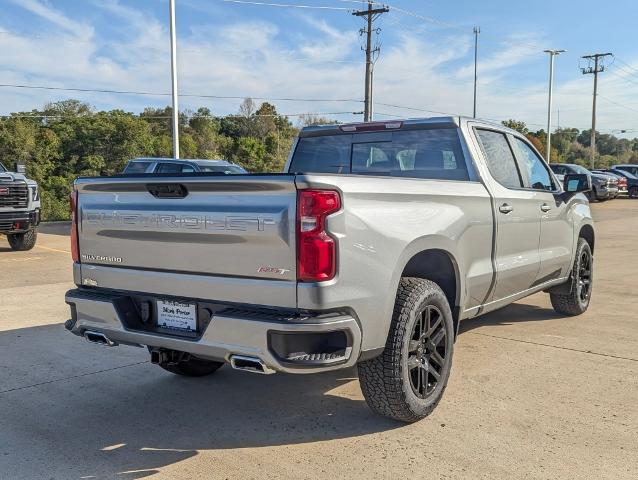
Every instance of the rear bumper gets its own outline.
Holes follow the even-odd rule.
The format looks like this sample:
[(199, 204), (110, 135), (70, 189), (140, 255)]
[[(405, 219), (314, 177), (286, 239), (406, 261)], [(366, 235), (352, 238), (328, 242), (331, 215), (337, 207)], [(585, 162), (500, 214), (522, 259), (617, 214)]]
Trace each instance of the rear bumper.
[[(233, 307), (222, 308), (213, 313), (209, 322), (198, 338), (188, 338), (131, 328), (127, 319), (131, 313), (122, 310), (122, 300), (127, 294), (119, 292), (105, 292), (88, 289), (75, 289), (67, 292), (66, 301), (71, 307), (71, 320), (67, 322), (66, 328), (76, 335), (83, 336), (87, 331), (101, 333), (114, 343), (161, 348), (186, 352), (201, 358), (230, 363), (232, 356), (242, 356), (260, 359), (266, 366), (275, 371), (291, 373), (313, 373), (351, 367), (358, 361), (361, 345), (361, 332), (358, 322), (353, 316), (343, 313), (330, 313), (307, 316), (292, 316), (282, 313), (245, 310)], [(334, 340), (334, 332), (338, 332), (347, 343), (342, 354), (301, 358), (293, 355), (286, 359), (279, 353), (285, 348), (286, 338), (294, 338), (309, 345), (317, 345), (316, 339), (329, 338)]]
[(25, 232), (39, 225), (40, 221), (40, 209), (36, 209), (31, 211), (18, 211), (0, 212), (0, 233), (18, 233)]

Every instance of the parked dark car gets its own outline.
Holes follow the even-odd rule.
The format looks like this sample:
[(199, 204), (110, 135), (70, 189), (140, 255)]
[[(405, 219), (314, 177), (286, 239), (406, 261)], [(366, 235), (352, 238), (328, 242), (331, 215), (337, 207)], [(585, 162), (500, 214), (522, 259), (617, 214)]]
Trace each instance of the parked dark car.
[(615, 168), (607, 169), (606, 168), (605, 172), (610, 172), (622, 176), (626, 179), (627, 183), (628, 194), (629, 198), (638, 198), (638, 176), (635, 175), (627, 171)]
[(638, 164), (619, 164), (617, 165), (613, 165), (611, 168), (614, 170), (621, 170), (627, 172), (638, 178)]
[(591, 172), (585, 168), (576, 164), (558, 163), (554, 163), (549, 166), (561, 181), (565, 174), (585, 174), (591, 177), (592, 189), (589, 193), (590, 201), (600, 200), (601, 201), (615, 198), (618, 194), (618, 181), (610, 176), (603, 174)]
[(125, 174), (159, 173), (170, 174), (193, 173), (199, 172), (229, 174), (244, 174), (248, 172), (240, 166), (224, 160), (192, 159), (156, 158), (138, 158), (129, 161), (123, 172)]

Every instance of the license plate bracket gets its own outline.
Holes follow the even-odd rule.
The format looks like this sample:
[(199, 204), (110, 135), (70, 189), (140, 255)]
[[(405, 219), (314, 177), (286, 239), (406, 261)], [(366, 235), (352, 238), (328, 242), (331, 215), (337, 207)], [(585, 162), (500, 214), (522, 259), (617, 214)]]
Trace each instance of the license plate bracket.
[(197, 333), (198, 329), (197, 314), (197, 305), (193, 303), (189, 303), (163, 299), (156, 300), (157, 316), (157, 328), (180, 332), (184, 332)]

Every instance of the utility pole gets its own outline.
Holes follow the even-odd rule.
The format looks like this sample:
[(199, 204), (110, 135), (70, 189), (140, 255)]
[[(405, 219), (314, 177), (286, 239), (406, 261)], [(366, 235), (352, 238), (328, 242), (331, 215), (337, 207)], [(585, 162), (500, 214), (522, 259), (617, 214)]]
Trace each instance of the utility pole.
[(373, 0), (368, 0), (368, 4), (367, 9), (353, 12), (352, 15), (359, 17), (366, 17), (366, 27), (360, 30), (360, 34), (366, 33), (366, 71), (365, 82), (364, 121), (368, 122), (372, 120), (372, 85), (373, 63), (373, 54), (379, 51), (378, 47), (372, 48), (372, 41), (373, 23), (381, 14), (389, 12), (389, 8), (385, 6), (380, 8), (373, 8)]
[(478, 52), (478, 36), (480, 32), (480, 26), (475, 26), (473, 30), (475, 36), (474, 57), (474, 83), (473, 106), (473, 118), (476, 118), (477, 104), (477, 74)]
[(603, 72), (605, 68), (600, 60), (607, 56), (611, 56), (614, 54), (607, 52), (609, 53), (598, 53), (581, 57), (590, 61), (594, 61), (593, 68), (591, 65), (586, 68), (581, 68), (583, 74), (594, 74), (593, 104), (592, 113), (592, 123), (590, 147), (591, 147), (591, 169), (595, 169), (596, 141), (596, 110), (597, 88), (597, 81), (598, 73)]
[(553, 79), (554, 65), (554, 57), (566, 51), (564, 50), (544, 50), (544, 52), (549, 54), (550, 65), (549, 70), (549, 80), (548, 103), (547, 126), (546, 153), (546, 160), (548, 163), (551, 162), (551, 130), (552, 108)]
[(179, 118), (178, 95), (177, 82), (176, 39), (175, 16), (175, 0), (169, 0), (170, 20), (171, 53), (171, 69), (172, 91), (172, 119), (173, 141), (173, 156), (176, 160), (180, 158), (179, 151)]

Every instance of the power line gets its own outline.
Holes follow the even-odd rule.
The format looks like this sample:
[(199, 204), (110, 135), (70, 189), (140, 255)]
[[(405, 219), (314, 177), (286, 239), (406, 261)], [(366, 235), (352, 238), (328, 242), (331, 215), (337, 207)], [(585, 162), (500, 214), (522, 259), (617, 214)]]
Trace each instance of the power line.
[[(0, 84), (0, 88), (9, 88), (32, 89), (89, 93), (96, 93), (119, 94), (147, 96), (171, 96), (172, 93), (140, 91), (114, 90), (110, 89), (94, 89), (35, 85), (15, 84)], [(363, 100), (357, 99), (331, 99), (309, 98), (279, 97), (234, 96), (211, 95), (197, 94), (187, 94), (181, 93), (180, 97), (200, 98), (211, 99), (227, 99), (242, 100), (246, 98), (250, 98), (254, 100), (267, 101), (315, 102), (350, 102), (363, 103)]]
[(634, 67), (626, 62), (625, 62), (616, 56), (614, 56), (615, 60), (623, 65), (628, 69), (636, 73), (633, 74), (638, 74), (638, 68)]
[[(46, 119), (65, 119), (90, 117), (96, 117), (105, 116), (104, 112), (97, 112), (78, 115), (39, 114), (20, 114), (0, 115), (1, 119), (23, 118)], [(307, 115), (315, 115), (319, 116), (334, 115), (360, 115), (362, 112), (340, 111), (338, 112), (313, 112), (291, 113), (267, 114), (253, 114), (252, 117), (297, 117)], [(143, 119), (172, 119), (172, 115), (151, 115), (126, 113), (127, 116)], [(241, 115), (234, 114), (219, 116), (218, 117), (198, 114), (190, 114), (180, 113), (180, 117), (189, 119), (196, 118), (211, 118), (236, 117)]]
[(324, 6), (295, 4), (288, 4), (278, 3), (264, 2), (244, 0), (219, 0), (227, 3), (243, 4), (252, 5), (267, 6), (287, 8), (313, 9), (328, 10), (347, 11), (351, 9), (343, 7)]
[(609, 98), (604, 96), (598, 95), (599, 97), (608, 102), (631, 111), (638, 112), (638, 109), (617, 102)]

